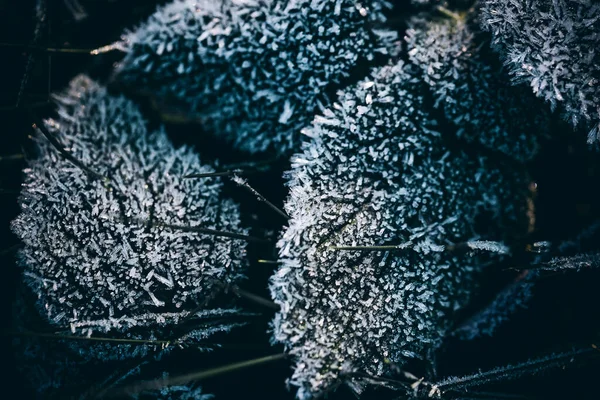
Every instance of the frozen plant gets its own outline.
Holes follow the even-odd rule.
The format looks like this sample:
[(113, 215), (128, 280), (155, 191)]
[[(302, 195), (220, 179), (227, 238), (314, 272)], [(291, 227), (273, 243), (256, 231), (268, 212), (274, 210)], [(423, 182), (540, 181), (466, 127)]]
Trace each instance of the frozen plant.
[(488, 58), (482, 48), (486, 42), (469, 21), (469, 15), (452, 14), (455, 18), (435, 18), (428, 14), (424, 14), (411, 20), (409, 29), (406, 34), (408, 58), (422, 70), (423, 80), (431, 87), (436, 107), (444, 111), (446, 118), (459, 127), (457, 135), (469, 142), (478, 143), (493, 151), (498, 151), (518, 160), (527, 161), (536, 154), (538, 145), (537, 132), (544, 131), (548, 118), (533, 95), (525, 88), (508, 86), (508, 74), (499, 66), (492, 66), (487, 63)]
[(394, 32), (375, 29), (385, 20), (381, 11), (389, 6), (385, 0), (250, 0), (177, 0), (157, 10), (143, 25), (123, 36), (128, 53), (117, 72), (117, 78), (132, 89), (146, 91), (161, 103), (190, 118), (200, 120), (209, 131), (226, 138), (240, 148), (253, 152), (272, 151), (282, 156), (298, 149), (300, 140), (299, 130), (307, 124), (321, 105), (329, 103), (327, 97), (360, 66), (373, 61), (378, 53), (387, 54), (397, 36)]
[(600, 137), (600, 36), (600, 4), (593, 0), (480, 0), (479, 5), (481, 12), (480, 20), (482, 28), (493, 34), (493, 46), (501, 55), (507, 65), (515, 83), (525, 82), (530, 85), (536, 95), (550, 103), (553, 108), (559, 106), (567, 120), (575, 126), (581, 126), (589, 128), (588, 143), (597, 142)]
[(19, 260), (24, 269), (24, 278), (38, 298), (39, 309), (53, 325), (78, 333), (107, 332), (129, 332), (137, 327), (153, 329), (173, 325), (212, 312), (217, 316), (226, 311), (209, 310), (212, 301), (226, 286), (243, 278), (245, 243), (242, 239), (179, 230), (178, 226), (190, 226), (242, 234), (246, 232), (240, 225), (238, 205), (220, 196), (222, 183), (216, 178), (197, 180), (181, 178), (189, 173), (210, 171), (189, 148), (174, 148), (163, 131), (149, 132), (137, 107), (123, 96), (111, 96), (105, 88), (84, 76), (77, 76), (64, 93), (56, 96), (58, 118), (46, 120), (45, 127), (69, 154), (86, 167), (82, 168), (65, 159), (46, 138), (38, 137), (39, 157), (29, 162), (20, 199), (21, 213), (12, 224), (13, 230), (24, 241), (24, 248), (19, 251)]
[[(421, 82), (419, 68), (401, 63), (377, 69), (370, 78), (339, 94), (338, 100), (302, 132), (308, 137), (302, 152), (292, 157), (292, 170), (288, 173), (290, 194), (285, 207), (292, 219), (278, 244), (281, 266), (271, 279), (270, 288), (274, 300), (282, 308), (273, 321), (274, 341), (283, 343), (295, 360), (295, 368), (290, 383), (299, 387), (298, 398), (305, 399), (320, 395), (343, 382), (352, 382), (357, 373), (380, 376), (389, 371), (390, 362), (400, 367), (408, 358), (426, 358), (438, 347), (453, 324), (453, 314), (469, 300), (481, 258), (472, 256), (478, 249), (465, 252), (448, 251), (445, 246), (477, 237), (475, 218), (483, 212), (491, 211), (493, 224), (504, 218), (493, 210), (502, 209), (516, 220), (520, 208), (512, 204), (524, 199), (519, 181), (511, 181), (513, 174), (503, 175), (502, 167), (480, 156), (471, 158), (463, 152), (449, 149), (446, 143), (453, 138), (428, 112), (432, 107), (426, 95), (427, 86)], [(393, 251), (384, 251), (378, 245), (395, 244)], [(498, 196), (503, 190), (512, 196)]]

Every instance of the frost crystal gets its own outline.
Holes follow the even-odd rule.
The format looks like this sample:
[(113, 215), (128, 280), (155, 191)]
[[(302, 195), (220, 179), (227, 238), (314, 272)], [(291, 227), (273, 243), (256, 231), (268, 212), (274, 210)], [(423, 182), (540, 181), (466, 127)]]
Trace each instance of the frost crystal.
[(568, 270), (576, 270), (594, 268), (600, 267), (600, 254), (596, 251), (591, 253), (584, 253), (568, 257), (556, 257), (551, 259), (544, 265), (537, 267), (541, 269), (555, 271)]
[(300, 141), (299, 130), (307, 124), (321, 104), (327, 103), (327, 92), (334, 90), (361, 62), (373, 60), (377, 53), (385, 53), (397, 34), (372, 28), (383, 20), (382, 9), (388, 6), (386, 1), (378, 0), (253, 0), (249, 1), (177, 0), (161, 8), (136, 30), (124, 36), (129, 51), (118, 72), (120, 80), (134, 89), (147, 91), (159, 100), (200, 121), (212, 132), (226, 137), (239, 147), (252, 152), (271, 150), (283, 154), (297, 148)]
[(600, 4), (592, 0), (480, 0), (482, 28), (494, 34), (493, 46), (502, 56), (509, 68), (515, 82), (528, 82), (537, 96), (549, 102), (553, 108), (560, 105), (566, 119), (574, 125), (587, 125), (591, 128), (588, 138), (588, 142), (597, 142), (600, 136), (600, 45)]
[(233, 232), (246, 233), (240, 226), (238, 205), (219, 196), (222, 184), (218, 179), (182, 179), (185, 174), (212, 171), (209, 167), (201, 166), (198, 156), (185, 147), (175, 149), (162, 131), (147, 133), (145, 122), (136, 106), (124, 97), (109, 95), (104, 88), (83, 75), (72, 80), (68, 90), (56, 97), (58, 105), (58, 120), (47, 120), (46, 126), (75, 158), (109, 180), (95, 179), (65, 159), (43, 138), (38, 139), (40, 156), (29, 163), (20, 199), (21, 213), (11, 226), (25, 244), (18, 257), (24, 268), (24, 277), (38, 297), (41, 311), (54, 324), (81, 333), (123, 331), (138, 327), (164, 327), (193, 316), (191, 311), (207, 305), (221, 291), (222, 286), (242, 278), (245, 243), (241, 240), (182, 231), (161, 226), (165, 224), (193, 226)]
[[(401, 63), (376, 70), (370, 78), (339, 94), (338, 100), (302, 132), (310, 139), (293, 159), (289, 178), (290, 194), (285, 206), (292, 220), (278, 244), (281, 266), (271, 279), (270, 288), (273, 298), (282, 308), (273, 321), (274, 341), (283, 342), (296, 361), (291, 383), (299, 387), (298, 396), (302, 400), (320, 394), (351, 377), (346, 373), (360, 372), (379, 376), (386, 372), (387, 360), (400, 366), (409, 357), (423, 357), (438, 346), (451, 325), (453, 313), (468, 301), (479, 259), (443, 250), (442, 246), (467, 240), (476, 236), (474, 220), (484, 210), (518, 212), (509, 202), (518, 203), (517, 189), (504, 202), (498, 193), (510, 186), (500, 172), (482, 157), (472, 159), (461, 151), (450, 151), (445, 144), (449, 139), (428, 112), (427, 87), (419, 81), (419, 69)], [(392, 252), (335, 250), (332, 246), (370, 246), (403, 243)]]
[(474, 33), (466, 20), (455, 20), (447, 18), (437, 21), (428, 15), (427, 19), (420, 17), (411, 20), (411, 29), (407, 30), (408, 53), (410, 60), (421, 68), (424, 81), (430, 85), (435, 99), (435, 106), (441, 108), (445, 113), (447, 118), (459, 126), (458, 135), (471, 142), (477, 142), (490, 149), (501, 152), (520, 160), (529, 160), (537, 152), (537, 137), (533, 134), (538, 130), (542, 131), (547, 122), (547, 118), (535, 98), (526, 88), (510, 87), (501, 68), (493, 68), (485, 63), (481, 53), (482, 38)]

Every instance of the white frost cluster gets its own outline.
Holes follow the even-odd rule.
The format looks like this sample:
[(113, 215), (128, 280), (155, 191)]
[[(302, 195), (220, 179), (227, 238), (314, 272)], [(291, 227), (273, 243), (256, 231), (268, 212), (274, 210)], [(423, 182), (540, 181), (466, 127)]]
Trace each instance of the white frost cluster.
[(583, 126), (589, 129), (588, 142), (597, 142), (600, 136), (600, 3), (594, 0), (479, 0), (481, 12), (480, 22), (482, 27), (493, 34), (493, 46), (502, 56), (516, 83), (525, 82), (529, 84), (537, 96), (549, 102), (553, 108), (559, 106), (567, 120), (575, 126)]
[[(499, 224), (504, 212), (516, 218), (522, 188), (492, 162), (482, 157), (469, 157), (463, 151), (450, 150), (445, 144), (453, 138), (427, 112), (433, 108), (426, 95), (428, 86), (421, 81), (419, 68), (401, 63), (375, 70), (370, 78), (339, 94), (338, 100), (302, 132), (309, 138), (302, 152), (293, 157), (289, 178), (290, 194), (285, 207), (292, 219), (278, 244), (281, 266), (271, 279), (270, 288), (274, 301), (282, 307), (273, 323), (274, 341), (283, 343), (296, 362), (290, 383), (299, 387), (298, 398), (305, 399), (317, 396), (351, 378), (352, 371), (379, 376), (388, 371), (388, 360), (397, 365), (412, 357), (420, 358), (437, 348), (452, 325), (452, 315), (468, 301), (480, 259), (456, 252), (441, 251), (442, 247), (476, 237), (475, 218), (483, 212), (491, 211), (491, 224)], [(400, 245), (395, 252), (338, 250), (332, 246), (373, 246)], [(504, 191), (511, 196), (498, 195)]]
[(407, 49), (410, 60), (421, 69), (423, 79), (431, 88), (435, 101), (435, 106), (443, 110), (447, 118), (460, 127), (457, 134), (472, 143), (478, 143), (492, 150), (501, 152), (513, 158), (526, 161), (534, 156), (538, 149), (538, 138), (534, 133), (542, 131), (548, 124), (548, 117), (542, 110), (544, 109), (527, 88), (510, 86), (508, 76), (500, 67), (488, 65), (485, 60), (491, 58), (482, 53), (482, 46), (487, 43), (472, 27), (467, 19), (435, 18), (427, 15), (414, 18), (406, 35)]
[(242, 240), (183, 231), (161, 226), (165, 224), (192, 226), (239, 233), (246, 233), (241, 227), (238, 206), (220, 195), (222, 183), (216, 178), (182, 179), (188, 173), (211, 172), (188, 147), (174, 148), (162, 131), (149, 132), (137, 107), (124, 97), (111, 95), (103, 88), (85, 76), (79, 76), (72, 81), (68, 90), (56, 97), (59, 117), (44, 124), (68, 152), (85, 165), (108, 179), (96, 179), (62, 157), (44, 137), (38, 138), (39, 157), (29, 162), (20, 199), (21, 213), (13, 223), (13, 231), (24, 241), (24, 248), (18, 253), (25, 279), (38, 297), (40, 309), (52, 324), (80, 333), (127, 331), (136, 327), (164, 327), (193, 316), (192, 310), (208, 306), (225, 285), (239, 280), (243, 275), (245, 244)]
[(320, 105), (327, 102), (327, 94), (333, 91), (355, 70), (381, 53), (386, 54), (397, 36), (393, 32), (374, 29), (384, 18), (381, 10), (389, 6), (385, 0), (177, 0), (161, 8), (136, 30), (123, 36), (129, 51), (117, 72), (119, 80), (135, 90), (147, 92), (160, 102), (191, 118), (201, 121), (209, 131), (227, 138), (238, 147), (252, 152), (273, 151), (282, 155), (298, 149), (300, 141), (299, 130), (308, 124)]

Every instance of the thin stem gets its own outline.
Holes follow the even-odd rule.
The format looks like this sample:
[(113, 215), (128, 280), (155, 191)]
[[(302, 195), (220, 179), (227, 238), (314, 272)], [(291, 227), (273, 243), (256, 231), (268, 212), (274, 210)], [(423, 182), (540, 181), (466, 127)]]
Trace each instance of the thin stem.
[(117, 50), (123, 52), (125, 52), (124, 45), (122, 42), (114, 42), (114, 43), (97, 48), (90, 51), (91, 56), (92, 55), (97, 55), (106, 53), (111, 52)]
[(569, 257), (556, 257), (538, 266), (534, 266), (533, 268), (544, 270), (556, 271), (567, 270), (578, 270), (586, 268), (596, 268), (600, 267), (600, 252), (592, 252), (590, 253), (584, 253)]
[[(501, 242), (475, 240), (473, 241), (461, 242), (456, 244), (436, 246), (438, 249), (435, 251), (443, 251), (452, 253), (457, 252), (463, 252), (475, 250), (485, 251), (498, 254), (507, 255), (511, 253), (510, 248)], [(411, 242), (407, 242), (399, 245), (360, 246), (330, 246), (330, 250), (353, 251), (403, 251), (412, 249), (416, 244)]]
[(287, 220), (291, 219), (285, 212), (276, 206), (268, 200), (261, 194), (248, 184), (248, 182), (242, 178), (236, 175), (235, 175), (230, 179), (239, 186), (244, 188), (254, 195), (257, 199), (259, 201), (264, 203), (268, 206), (278, 214)]
[(165, 347), (174, 343), (174, 342), (162, 340), (127, 339), (117, 338), (94, 337), (90, 337), (70, 335), (64, 335), (48, 333), (42, 333), (26, 331), (24, 332), (9, 332), (5, 334), (13, 336), (25, 336), (45, 338), (59, 340), (71, 340), (90, 341), (109, 342), (123, 344), (148, 345), (146, 344), (157, 345)]
[(268, 200), (261, 194), (249, 185), (247, 181), (241, 178), (239, 175), (246, 175), (257, 172), (259, 171), (251, 171), (236, 169), (232, 170), (207, 173), (190, 174), (183, 177), (184, 178), (205, 178), (209, 177), (232, 176), (231, 180), (239, 186), (244, 188), (254, 195), (259, 201), (264, 203), (277, 213), (287, 220), (290, 218), (285, 212), (276, 206)]
[(263, 264), (274, 264), (276, 265), (281, 263), (279, 262), (274, 260), (258, 259), (257, 262)]
[(267, 239), (261, 238), (238, 233), (205, 228), (194, 226), (189, 226), (170, 224), (155, 222), (150, 222), (151, 226), (158, 227), (162, 227), (175, 230), (179, 230), (185, 232), (191, 232), (210, 235), (214, 236), (225, 237), (244, 240), (251, 242), (264, 243), (271, 243), (271, 241)]
[(407, 247), (403, 247), (402, 245), (382, 245), (378, 246), (332, 246), (328, 247), (332, 250), (349, 251), (394, 251), (407, 250)]
[(283, 360), (287, 357), (285, 353), (281, 353), (227, 365), (211, 369), (186, 374), (169, 378), (163, 378), (145, 382), (141, 382), (122, 388), (122, 392), (129, 394), (135, 394), (149, 390), (157, 390), (167, 386), (176, 386), (186, 384), (193, 381), (197, 381), (251, 367), (260, 365), (271, 362)]
[(38, 128), (55, 149), (66, 159), (82, 170), (89, 175), (95, 178), (108, 182), (109, 179), (87, 166), (83, 163), (77, 159), (70, 153), (64, 149), (57, 139), (48, 131), (44, 124), (35, 114), (32, 109), (28, 107), (28, 112), (31, 118), (34, 122), (34, 128)]
[[(202, 173), (190, 174), (183, 177), (184, 178), (199, 178), (218, 177), (222, 176), (245, 175), (249, 175), (263, 172), (262, 169), (278, 160), (276, 159), (271, 159), (269, 160), (253, 162), (246, 162), (226, 165), (222, 171), (218, 171), (207, 173)], [(251, 169), (241, 169), (243, 168), (253, 168)]]
[(507, 380), (517, 379), (527, 375), (534, 375), (552, 368), (559, 368), (564, 367), (574, 362), (576, 358), (587, 356), (596, 356), (600, 355), (596, 349), (591, 346), (590, 347), (582, 348), (571, 351), (541, 357), (523, 362), (515, 365), (511, 365), (460, 377), (453, 377), (445, 379), (435, 383), (422, 383), (423, 387), (431, 398), (433, 393), (438, 396), (448, 391), (458, 391), (463, 392), (475, 387)]
[(24, 154), (20, 153), (19, 154), (15, 154), (3, 156), (0, 156), (0, 162), (5, 161), (12, 161), (21, 160), (24, 158)]
[(248, 300), (277, 311), (280, 311), (280, 306), (277, 304), (269, 300), (262, 297), (249, 292), (242, 289), (237, 286), (231, 286), (230, 288), (235, 295), (242, 297)]
[(235, 169), (237, 170), (222, 171), (206, 173), (203, 173), (191, 174), (183, 176), (184, 179), (195, 178), (206, 178), (213, 177), (230, 176), (238, 174), (247, 174), (251, 172), (242, 170), (238, 169)]
[(411, 387), (407, 383), (397, 380), (389, 378), (383, 377), (379, 377), (371, 375), (366, 373), (360, 372), (348, 372), (350, 373), (343, 374), (343, 376), (359, 378), (370, 380), (377, 382), (380, 382), (388, 384), (392, 386), (399, 387), (407, 390)]
[(0, 47), (5, 47), (22, 48), (25, 50), (30, 50), (39, 52), (50, 53), (77, 54), (97, 55), (106, 53), (121, 49), (120, 43), (116, 43), (108, 45), (93, 49), (79, 48), (66, 48), (48, 47), (24, 44), (16, 43), (11, 43), (1, 42)]

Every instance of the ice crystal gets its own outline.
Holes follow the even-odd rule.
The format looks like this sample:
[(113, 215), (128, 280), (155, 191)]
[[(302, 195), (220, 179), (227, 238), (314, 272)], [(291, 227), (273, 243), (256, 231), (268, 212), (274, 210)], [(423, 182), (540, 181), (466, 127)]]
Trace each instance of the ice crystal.
[(198, 156), (186, 147), (175, 149), (162, 131), (149, 132), (137, 107), (124, 97), (111, 95), (101, 86), (83, 75), (72, 80), (69, 89), (57, 97), (58, 119), (45, 122), (48, 129), (72, 156), (107, 179), (96, 179), (61, 156), (47, 140), (39, 138), (39, 157), (29, 162), (20, 199), (21, 213), (13, 223), (13, 231), (25, 242), (19, 258), (27, 282), (38, 296), (40, 309), (53, 324), (81, 333), (125, 331), (137, 327), (159, 327), (171, 325), (193, 315), (199, 306), (207, 306), (224, 285), (237, 281), (243, 276), (245, 244), (242, 240), (171, 229), (163, 224), (192, 226), (244, 233), (240, 226), (238, 205), (219, 196), (222, 184), (216, 177), (198, 180), (181, 178), (188, 173), (211, 172), (211, 168), (201, 165)]
[(558, 271), (565, 270), (577, 270), (594, 268), (598, 268), (600, 265), (600, 254), (596, 251), (591, 253), (584, 253), (568, 257), (554, 257), (546, 263), (538, 268), (546, 270)]
[(420, 398), (443, 399), (448, 397), (453, 393), (459, 392), (464, 393), (474, 392), (476, 388), (481, 386), (518, 379), (529, 376), (534, 376), (542, 374), (553, 369), (564, 369), (570, 366), (578, 364), (582, 360), (597, 352), (596, 346), (588, 346), (580, 348), (575, 348), (559, 353), (554, 353), (534, 358), (521, 362), (474, 373), (469, 375), (457, 376), (449, 377), (434, 383), (420, 382), (415, 384), (415, 398)]
[(510, 248), (503, 243), (490, 241), (484, 241), (479, 240), (475, 241), (470, 241), (465, 244), (472, 250), (481, 250), (501, 254), (510, 254)]
[(299, 130), (307, 124), (322, 103), (327, 103), (327, 92), (336, 87), (362, 62), (373, 60), (377, 53), (386, 53), (396, 35), (391, 32), (374, 29), (375, 25), (383, 21), (382, 11), (388, 2), (380, 0), (292, 0), (253, 0), (249, 1), (177, 0), (161, 8), (137, 29), (124, 37), (129, 51), (118, 72), (121, 81), (135, 89), (142, 89), (190, 117), (201, 120), (209, 130), (230, 140), (237, 146), (252, 152), (271, 150), (283, 155), (297, 148), (300, 140)]
[[(313, 125), (302, 132), (309, 138), (302, 152), (293, 157), (289, 178), (290, 194), (285, 207), (291, 219), (278, 245), (281, 266), (271, 279), (270, 288), (274, 299), (282, 308), (273, 321), (274, 341), (283, 342), (296, 361), (291, 383), (299, 387), (298, 398), (305, 399), (320, 394), (349, 378), (347, 373), (360, 372), (379, 376), (386, 371), (387, 360), (400, 366), (409, 357), (425, 357), (429, 351), (438, 347), (452, 323), (452, 314), (466, 303), (472, 290), (477, 258), (444, 250), (444, 246), (476, 237), (474, 219), (485, 210), (505, 209), (514, 214), (518, 209), (508, 204), (518, 202), (518, 190), (513, 190), (509, 203), (497, 194), (510, 186), (496, 167), (482, 157), (471, 158), (461, 151), (450, 151), (446, 145), (448, 132), (440, 132), (438, 124), (428, 112), (427, 86), (420, 82), (418, 68), (401, 63), (376, 70), (368, 79), (339, 94), (338, 101), (314, 119)], [(371, 246), (383, 244), (402, 244), (393, 252), (336, 250), (332, 246)]]
[(537, 96), (549, 102), (552, 107), (560, 106), (567, 120), (574, 125), (587, 125), (590, 129), (588, 138), (589, 142), (596, 142), (600, 136), (600, 51), (600, 4), (592, 0), (480, 0), (482, 27), (494, 34), (493, 46), (502, 56), (509, 68), (515, 82), (527, 82)]
[(419, 16), (411, 21), (411, 28), (407, 31), (408, 53), (410, 60), (421, 68), (424, 81), (430, 85), (435, 99), (435, 105), (443, 110), (448, 118), (460, 127), (458, 135), (471, 142), (477, 142), (495, 151), (499, 151), (519, 160), (528, 160), (536, 154), (538, 141), (535, 132), (541, 131), (547, 122), (547, 118), (533, 95), (525, 88), (508, 86), (508, 77), (501, 68), (488, 65), (482, 54), (482, 46), (485, 42), (472, 29), (466, 18), (462, 17), (456, 20), (451, 18), (435, 19), (429, 15), (425, 18)]

